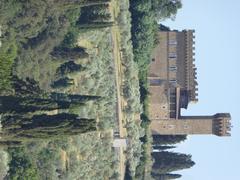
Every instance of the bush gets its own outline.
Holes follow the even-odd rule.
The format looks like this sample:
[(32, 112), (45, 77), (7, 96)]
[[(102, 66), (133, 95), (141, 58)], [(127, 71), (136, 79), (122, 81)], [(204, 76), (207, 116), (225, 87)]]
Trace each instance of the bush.
[(11, 157), (11, 160), (9, 164), (9, 173), (8, 177), (12, 180), (16, 180), (20, 179), (27, 180), (31, 179), (32, 180), (38, 180), (38, 176), (36, 167), (31, 161), (25, 152), (24, 148), (10, 148), (8, 151)]

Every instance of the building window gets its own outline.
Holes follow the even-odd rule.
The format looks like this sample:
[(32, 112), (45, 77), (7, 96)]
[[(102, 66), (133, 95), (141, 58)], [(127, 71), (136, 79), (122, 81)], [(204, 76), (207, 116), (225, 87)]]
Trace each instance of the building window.
[(176, 71), (177, 69), (177, 67), (175, 66), (170, 66), (169, 69), (171, 71)]
[(161, 84), (161, 80), (159, 79), (150, 79), (150, 86), (159, 85)]
[(176, 79), (172, 79), (168, 81), (171, 83), (177, 83), (177, 80)]
[(152, 58), (152, 62), (156, 61), (155, 60), (155, 58)]
[(177, 58), (176, 57), (174, 58), (168, 58), (172, 61), (176, 61)]
[(176, 58), (177, 56), (178, 55), (174, 52), (170, 52), (169, 54), (169, 58)]
[(177, 41), (173, 39), (170, 39), (169, 41), (169, 45), (177, 45)]

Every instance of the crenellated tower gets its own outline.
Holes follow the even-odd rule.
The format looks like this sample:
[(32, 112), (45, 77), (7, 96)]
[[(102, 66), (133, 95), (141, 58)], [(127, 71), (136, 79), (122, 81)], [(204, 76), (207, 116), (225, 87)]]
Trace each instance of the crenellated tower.
[(219, 136), (230, 136), (231, 126), (230, 122), (231, 118), (229, 113), (219, 113), (212, 116), (181, 116), (178, 120), (174, 119), (164, 120), (156, 120), (152, 121), (151, 126), (152, 132), (153, 134), (170, 135), (168, 134), (175, 135), (186, 135), (184, 134), (192, 135), (197, 134), (202, 135), (206, 135), (213, 134)]

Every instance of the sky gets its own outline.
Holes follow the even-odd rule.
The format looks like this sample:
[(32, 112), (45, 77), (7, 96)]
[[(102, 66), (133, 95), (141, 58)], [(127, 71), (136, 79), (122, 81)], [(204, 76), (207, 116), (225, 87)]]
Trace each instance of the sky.
[(178, 11), (177, 15), (174, 21), (169, 20), (162, 23), (168, 26), (172, 29), (182, 30), (183, 29), (195, 29), (195, 56), (198, 76), (197, 74), (199, 101), (197, 104), (190, 105), (186, 111), (182, 111), (184, 115), (212, 115), (219, 112), (227, 112), (231, 113), (233, 127), (231, 133), (232, 137), (218, 137), (213, 135), (197, 136), (189, 136), (185, 142), (179, 145), (175, 151), (183, 153), (192, 154), (192, 158), (196, 164), (193, 168), (177, 172), (184, 176), (179, 180), (240, 180), (240, 128), (240, 107), (238, 103), (240, 103), (240, 68), (240, 60), (239, 56), (240, 50), (240, 0), (200, 0), (196, 1), (190, 0), (182, 0), (183, 5), (182, 9)]

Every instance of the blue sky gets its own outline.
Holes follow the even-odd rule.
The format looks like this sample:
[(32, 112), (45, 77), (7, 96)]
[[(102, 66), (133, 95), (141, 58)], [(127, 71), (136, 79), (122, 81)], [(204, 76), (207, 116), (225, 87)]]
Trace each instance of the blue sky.
[(231, 133), (232, 137), (202, 136), (188, 136), (188, 140), (178, 146), (176, 151), (191, 154), (196, 164), (193, 168), (187, 170), (179, 171), (183, 176), (180, 180), (240, 180), (240, 174), (239, 172), (240, 168), (240, 135), (240, 113), (239, 109), (240, 97), (239, 86), (240, 70), (240, 60), (239, 56), (240, 50), (240, 0), (200, 0), (196, 1), (190, 0), (182, 0), (183, 7), (177, 14), (175, 21), (169, 20), (163, 23), (173, 29), (195, 29), (196, 43), (195, 57), (198, 75), (199, 91), (199, 102), (189, 106), (188, 110), (183, 111), (184, 115), (212, 115), (218, 112), (230, 112), (232, 117), (232, 122), (233, 128)]

